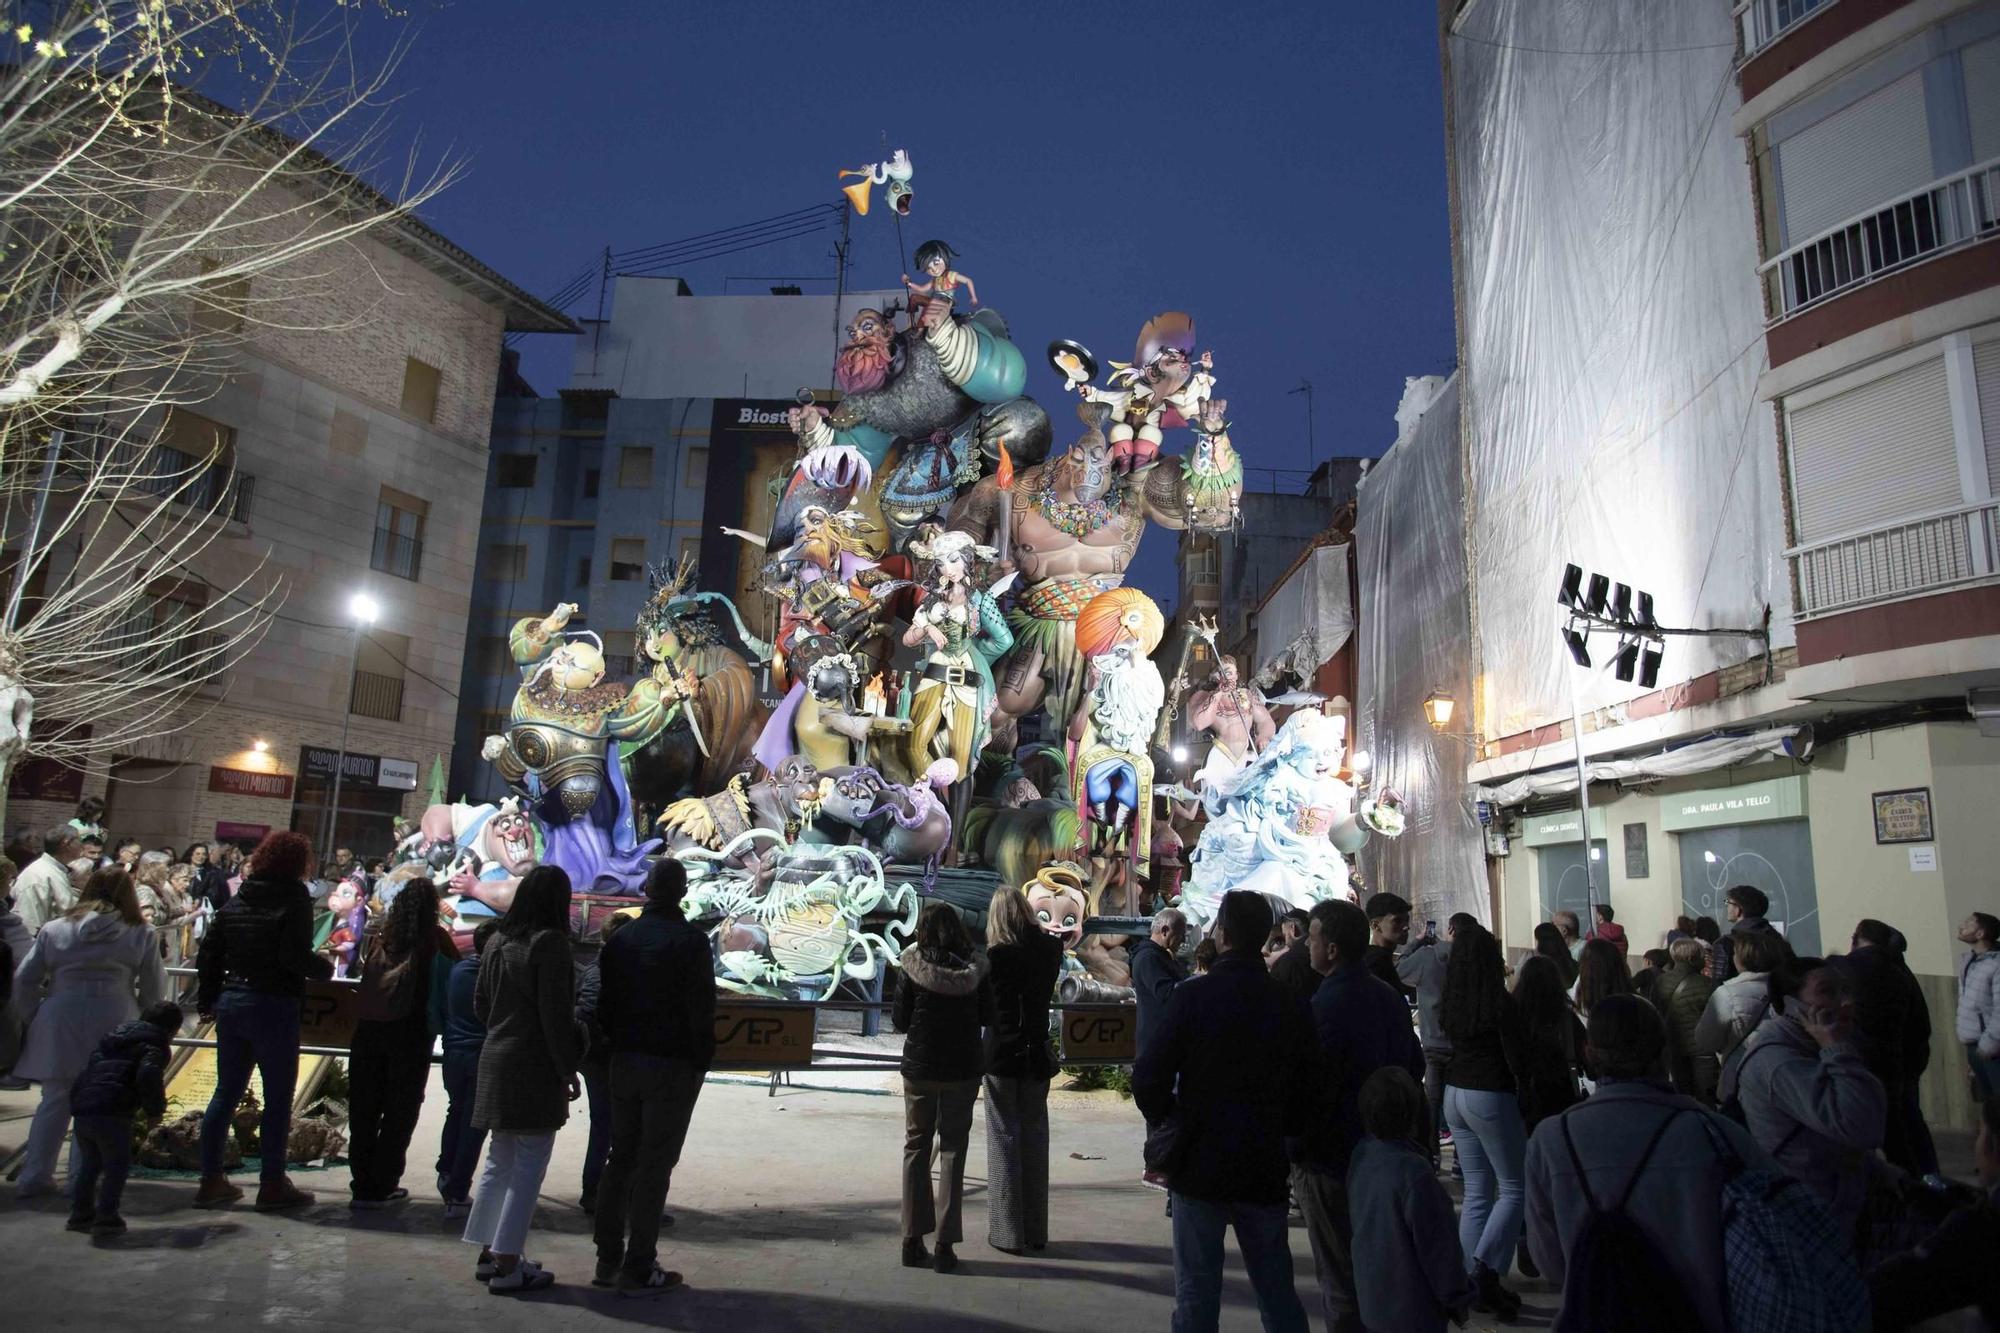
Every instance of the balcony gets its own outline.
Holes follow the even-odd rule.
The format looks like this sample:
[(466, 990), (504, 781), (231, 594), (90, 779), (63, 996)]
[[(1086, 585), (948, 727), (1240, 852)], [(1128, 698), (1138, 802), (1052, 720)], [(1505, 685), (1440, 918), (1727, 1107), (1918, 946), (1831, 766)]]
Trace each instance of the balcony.
[(371, 569), (414, 582), (418, 578), (422, 555), (422, 538), (397, 533), (387, 528), (378, 527), (375, 532), (371, 558)]
[(2000, 234), (2000, 158), (1961, 172), (1806, 240), (1764, 263), (1759, 271), (1769, 286), (1774, 323), (1928, 258)]
[(1800, 619), (1805, 620), (1879, 603), (1942, 592), (2000, 577), (2000, 501), (1987, 501), (1926, 514), (1888, 526), (1847, 534), (1787, 550), (1792, 570)]
[(1738, 22), (1741, 47), (1740, 63), (1748, 60), (1793, 30), (1807, 19), (1830, 7), (1836, 0), (1744, 0), (1736, 6), (1735, 15)]
[(405, 680), (399, 677), (358, 670), (354, 674), (349, 710), (353, 715), (392, 722), (400, 721)]
[(230, 470), (226, 463), (207, 467), (204, 459), (167, 445), (141, 446), (122, 441), (112, 444), (107, 468), (133, 471), (127, 495), (164, 499), (235, 522), (247, 522), (254, 494), (255, 477)]

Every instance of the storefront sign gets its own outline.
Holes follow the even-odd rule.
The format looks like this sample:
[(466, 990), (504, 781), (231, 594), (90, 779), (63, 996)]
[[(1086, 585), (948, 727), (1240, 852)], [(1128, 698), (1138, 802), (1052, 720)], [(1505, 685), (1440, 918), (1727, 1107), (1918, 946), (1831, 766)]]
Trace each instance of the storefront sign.
[(404, 790), (415, 790), (418, 780), (418, 767), (415, 761), (386, 758), (380, 759), (376, 781), (380, 787)]
[[(9, 770), (6, 794), (9, 799), (57, 802), (71, 804), (81, 800), (85, 770), (48, 758), (34, 758), (16, 764)], [(88, 724), (71, 729), (60, 721), (45, 721), (34, 727), (33, 732), (38, 735), (66, 734), (73, 740), (88, 740), (93, 730)]]
[(214, 835), (216, 841), (228, 843), (258, 843), (270, 832), (270, 826), (266, 824), (252, 824), (236, 822), (217, 822)]
[(1874, 793), (1872, 797), (1876, 843), (1881, 844), (1920, 843), (1934, 841), (1930, 791), (1927, 787)]
[[(1530, 847), (1551, 846), (1582, 841), (1582, 819), (1580, 810), (1569, 810), (1523, 818), (1520, 837), (1523, 844)], [(1593, 840), (1606, 838), (1606, 821), (1604, 809), (1596, 807), (1591, 810), (1591, 834)]]
[(1796, 775), (1737, 786), (1666, 795), (1661, 798), (1661, 825), (1668, 832), (1806, 818), (1804, 780)]
[(1136, 1007), (1066, 1010), (1061, 1012), (1061, 1058), (1063, 1063), (1130, 1064), (1136, 1057)]
[(812, 1005), (759, 1001), (724, 1001), (717, 1003), (713, 1028), (716, 1040), (715, 1067), (765, 1069), (810, 1066), (815, 1030), (815, 1010)]
[(290, 774), (260, 772), (211, 766), (208, 789), (212, 792), (241, 796), (288, 800), (292, 797), (294, 779)]
[(338, 761), (343, 773), (342, 783), (391, 790), (412, 790), (416, 788), (418, 768), (416, 762), (348, 752), (343, 757), (338, 751), (314, 746), (303, 746), (301, 750), (300, 770), (303, 775), (331, 782)]
[(326, 1047), (346, 1049), (351, 1046), (356, 1021), (354, 1011), (359, 984), (350, 980), (306, 981), (306, 990), (301, 1002), (301, 1046)]

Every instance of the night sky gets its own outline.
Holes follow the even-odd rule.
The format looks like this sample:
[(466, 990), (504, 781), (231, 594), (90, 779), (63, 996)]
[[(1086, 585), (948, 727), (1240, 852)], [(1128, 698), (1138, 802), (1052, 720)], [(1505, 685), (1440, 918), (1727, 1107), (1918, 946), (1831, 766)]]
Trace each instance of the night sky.
[[(881, 6), (835, 3), (531, 3), (526, 0), (413, 0), (408, 19), (367, 18), (365, 52), (409, 38), (378, 181), (399, 173), (402, 152), (463, 161), (464, 177), (423, 212), (446, 235), (529, 290), (547, 296), (594, 262), (602, 249), (633, 250), (838, 199), (836, 174), (906, 147), (915, 165), (915, 210), (902, 224), (904, 247), (942, 237), (1030, 356), (1030, 392), (1054, 409), (1059, 444), (1079, 431), (1040, 351), (1052, 337), (1077, 338), (1104, 358), (1129, 359), (1139, 325), (1161, 309), (1188, 310), (1215, 362), (1253, 488), (1298, 491), (1311, 464), (1302, 378), (1314, 383), (1316, 454), (1378, 455), (1391, 441), (1404, 376), (1448, 372), (1453, 356), (1446, 187), (1434, 7), (1420, 4), (937, 4), (923, 27)], [(699, 294), (763, 290), (779, 280), (831, 291), (832, 231), (673, 268)], [(876, 209), (855, 221), (849, 287), (894, 287), (906, 266), (879, 190)], [(537, 335), (524, 340), (525, 373), (543, 394), (563, 386), (570, 339)], [(1173, 589), (1172, 541), (1155, 534), (1141, 551), (1139, 581), (1158, 595)], [(591, 313), (595, 288), (569, 309)]]

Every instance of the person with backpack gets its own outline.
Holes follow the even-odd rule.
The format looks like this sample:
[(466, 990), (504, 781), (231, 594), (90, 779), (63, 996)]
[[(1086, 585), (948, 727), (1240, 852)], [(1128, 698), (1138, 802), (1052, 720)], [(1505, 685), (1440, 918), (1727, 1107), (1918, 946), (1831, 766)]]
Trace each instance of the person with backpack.
[(403, 886), (366, 946), (355, 1004), (356, 1020), (349, 1061), (350, 1096), (349, 1119), (350, 1207), (359, 1210), (379, 1209), (407, 1201), (410, 1192), (400, 1184), (408, 1147), (424, 1102), (433, 1038), (429, 1001), (432, 968), (449, 966), (451, 960), (439, 960), (438, 892), (430, 879), (413, 879)]
[(150, 1123), (157, 1123), (165, 1111), (164, 1074), (171, 1057), (171, 1039), (179, 1034), (184, 1012), (169, 1000), (148, 1007), (137, 1021), (118, 1026), (103, 1038), (70, 1089), (70, 1106), (74, 1118), (75, 1160), (70, 1183), (71, 1207), (67, 1230), (114, 1236), (127, 1230), (120, 1212), (122, 1193), (133, 1158), (134, 1113), (143, 1113)]
[(1720, 1091), (1725, 1104), (1735, 1098), (1751, 1136), (1787, 1174), (1797, 1179), (1825, 1205), (1850, 1245), (1867, 1196), (1870, 1158), (1884, 1140), (1888, 1099), (1883, 1084), (1867, 1069), (1855, 1037), (1852, 981), (1838, 962), (1798, 957), (1781, 965), (1771, 978), (1772, 1012), (1723, 1073)]
[[(1666, 1081), (1667, 1028), (1654, 1006), (1637, 996), (1608, 996), (1592, 1011), (1586, 1038), (1588, 1057), (1599, 1078), (1594, 1096), (1537, 1127), (1527, 1153), (1527, 1227), (1530, 1247), (1545, 1275), (1563, 1294), (1554, 1329), (1744, 1333), (1783, 1328), (1855, 1329), (1865, 1316), (1866, 1302), (1858, 1271), (1834, 1249), (1832, 1223), (1800, 1191), (1787, 1199), (1773, 1162), (1743, 1127), (1672, 1091)], [(1752, 1213), (1748, 1200), (1776, 1198), (1777, 1207)]]

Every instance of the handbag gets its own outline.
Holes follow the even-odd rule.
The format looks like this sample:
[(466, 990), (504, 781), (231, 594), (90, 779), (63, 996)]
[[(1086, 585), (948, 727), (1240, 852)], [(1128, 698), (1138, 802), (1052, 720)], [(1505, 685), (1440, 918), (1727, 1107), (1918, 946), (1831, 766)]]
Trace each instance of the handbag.
[(364, 960), (363, 972), (353, 1011), (358, 1022), (397, 1022), (408, 1018), (416, 1011), (419, 988), (415, 953), (392, 965), (386, 965), (386, 950), (379, 938)]

